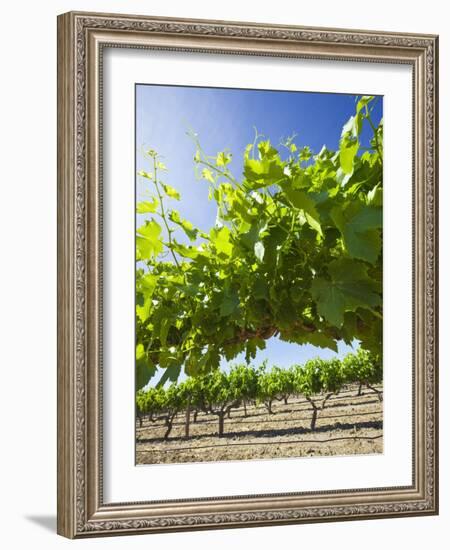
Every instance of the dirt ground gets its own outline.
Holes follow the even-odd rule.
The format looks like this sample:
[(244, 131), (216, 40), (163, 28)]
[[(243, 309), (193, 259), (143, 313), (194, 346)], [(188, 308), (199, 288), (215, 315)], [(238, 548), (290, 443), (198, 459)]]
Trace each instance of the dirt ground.
[[(189, 440), (185, 438), (185, 413), (178, 413), (169, 439), (164, 442), (163, 435), (165, 430), (163, 421), (151, 422), (145, 418), (142, 427), (136, 426), (136, 464), (199, 462), (312, 456), (371, 454), (383, 452), (383, 408), (378, 396), (369, 389), (364, 389), (360, 397), (356, 385), (329, 398), (324, 409), (319, 411), (315, 431), (310, 428), (312, 413), (311, 405), (303, 398), (289, 399), (288, 404), (276, 401), (273, 406), (274, 414), (269, 414), (264, 406), (247, 406), (247, 418), (243, 408), (233, 409), (230, 418), (225, 420), (225, 432), (222, 438), (217, 437), (218, 417), (199, 413), (196, 424), (191, 419)], [(321, 405), (323, 399), (317, 399), (317, 404)]]

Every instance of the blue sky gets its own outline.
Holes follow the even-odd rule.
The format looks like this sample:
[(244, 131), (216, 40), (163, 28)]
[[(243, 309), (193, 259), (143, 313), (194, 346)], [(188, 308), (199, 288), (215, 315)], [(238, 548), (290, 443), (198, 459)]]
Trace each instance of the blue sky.
[[(136, 88), (136, 171), (149, 169), (148, 161), (142, 155), (143, 148), (156, 150), (169, 170), (164, 176), (164, 181), (173, 186), (181, 193), (182, 200), (173, 205), (183, 217), (191, 221), (197, 227), (207, 231), (214, 224), (216, 216), (215, 202), (209, 201), (207, 182), (195, 178), (193, 157), (195, 152), (195, 145), (187, 133), (190, 128), (195, 132), (205, 153), (213, 155), (227, 148), (234, 154), (230, 168), (238, 180), (242, 173), (242, 155), (246, 145), (253, 142), (255, 135), (255, 128), (276, 146), (285, 138), (296, 134), (294, 141), (299, 148), (308, 145), (317, 154), (323, 145), (332, 150), (337, 150), (342, 127), (355, 110), (356, 95), (301, 92), (188, 87), (138, 84)], [(273, 338), (267, 342), (267, 348), (258, 355), (257, 362), (268, 359), (269, 363), (284, 366), (302, 362), (313, 357), (334, 357), (334, 352), (307, 345), (288, 344)], [(142, 200), (150, 189), (147, 180), (137, 176), (137, 201)], [(380, 97), (371, 116), (376, 124), (382, 116), (382, 101)], [(365, 122), (362, 134), (362, 144), (367, 146), (371, 130)], [(344, 355), (352, 349), (341, 343), (339, 347), (339, 356)], [(137, 226), (141, 225), (145, 218), (138, 214)], [(183, 242), (181, 233), (176, 239)]]

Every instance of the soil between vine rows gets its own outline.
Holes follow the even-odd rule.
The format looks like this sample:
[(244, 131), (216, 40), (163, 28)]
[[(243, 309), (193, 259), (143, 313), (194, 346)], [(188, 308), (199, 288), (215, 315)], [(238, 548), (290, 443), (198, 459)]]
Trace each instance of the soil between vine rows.
[[(217, 435), (218, 425), (218, 416), (199, 413), (197, 422), (190, 421), (190, 438), (185, 438), (185, 412), (177, 414), (169, 439), (164, 441), (165, 426), (163, 421), (150, 422), (146, 417), (141, 428), (136, 422), (136, 464), (201, 462), (296, 457), (365, 454), (383, 453), (383, 411), (382, 404), (375, 393), (364, 387), (362, 396), (358, 396), (358, 387), (354, 386), (327, 400), (325, 408), (319, 411), (315, 431), (310, 430), (312, 408), (304, 398), (290, 398), (287, 405), (277, 401), (272, 406), (274, 413), (270, 415), (265, 407), (247, 405), (247, 418), (243, 408), (233, 409), (230, 418), (225, 420), (225, 434), (220, 439)], [(321, 405), (322, 400), (317, 398), (317, 404)]]

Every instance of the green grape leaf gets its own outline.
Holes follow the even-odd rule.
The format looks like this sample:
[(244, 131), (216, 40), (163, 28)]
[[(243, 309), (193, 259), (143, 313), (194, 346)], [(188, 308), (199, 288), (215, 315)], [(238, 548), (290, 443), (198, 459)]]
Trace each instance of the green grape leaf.
[(260, 241), (259, 241), (255, 243), (254, 248), (255, 255), (259, 262), (263, 262), (265, 250), (264, 244)]
[(215, 182), (215, 180), (213, 174), (211, 170), (207, 168), (204, 168), (202, 171), (202, 178), (214, 184)]
[(233, 250), (233, 246), (230, 239), (230, 230), (225, 226), (219, 229), (213, 228), (210, 232), (210, 241), (215, 247), (218, 253), (222, 254), (226, 256), (231, 256)]
[(292, 325), (296, 320), (298, 315), (296, 309), (292, 300), (289, 296), (285, 296), (280, 302), (276, 312), (276, 317), (278, 326), (282, 329), (291, 329)]
[(257, 299), (262, 299), (266, 300), (268, 298), (269, 294), (269, 289), (267, 281), (264, 279), (260, 278), (255, 280), (253, 286), (252, 291), (252, 295)]
[(151, 310), (152, 305), (152, 301), (150, 297), (146, 297), (143, 303), (143, 305), (136, 304), (136, 314), (138, 318), (139, 318), (141, 322), (144, 322), (149, 318)]
[(359, 142), (357, 138), (347, 135), (342, 138), (341, 137), (339, 154), (340, 162), (340, 166), (343, 172), (348, 175), (353, 173), (354, 164), (354, 160), (357, 153), (359, 149)]
[(302, 161), (308, 161), (312, 156), (312, 152), (309, 146), (306, 146), (302, 148), (299, 155), (299, 160)]
[(226, 289), (223, 296), (220, 307), (220, 317), (231, 316), (238, 308), (240, 303), (238, 294), (235, 289)]
[(339, 154), (340, 166), (343, 172), (348, 175), (353, 173), (355, 158), (358, 152), (360, 146), (359, 137), (362, 127), (362, 114), (358, 111), (355, 115), (351, 117), (344, 126), (342, 132), (339, 147)]
[(137, 286), (143, 291), (145, 292), (146, 296), (151, 297), (156, 287), (158, 279), (158, 276), (154, 275), (150, 273), (148, 273), (139, 278), (137, 282)]
[(176, 200), (180, 200), (181, 198), (180, 194), (176, 189), (171, 186), (167, 184), (162, 184), (164, 191), (167, 196)]
[(359, 100), (357, 104), (356, 111), (358, 113), (374, 99), (374, 96), (362, 96), (360, 100)]
[(176, 224), (182, 228), (185, 234), (186, 234), (190, 241), (195, 241), (197, 237), (198, 233), (198, 229), (194, 228), (192, 223), (182, 218), (177, 210), (171, 210), (169, 214), (169, 219)]
[(247, 181), (247, 186), (251, 189), (257, 189), (261, 187), (267, 187), (284, 178), (284, 171), (283, 164), (279, 158), (280, 157), (270, 158), (264, 157), (263, 160), (252, 159), (250, 158), (246, 159), (244, 163), (244, 175)]
[(252, 222), (254, 223), (249, 224), (245, 222), (241, 225), (242, 231), (239, 236), (239, 242), (243, 244), (246, 249), (250, 250), (254, 249), (255, 243), (258, 241), (260, 233), (260, 223), (256, 221)]
[(292, 188), (295, 189), (309, 189), (313, 186), (310, 175), (304, 170), (303, 170), (294, 176), (294, 177), (292, 181)]
[(382, 207), (383, 191), (379, 184), (377, 184), (374, 188), (369, 191), (367, 195), (367, 201), (370, 206)]
[(159, 203), (158, 199), (154, 198), (153, 197), (151, 201), (142, 201), (138, 203), (137, 204), (136, 212), (139, 214), (150, 213), (154, 213), (156, 212), (159, 205)]
[(138, 344), (136, 347), (136, 389), (139, 389), (145, 386), (156, 372), (156, 368), (149, 359), (142, 344)]
[(358, 308), (367, 308), (371, 309), (381, 304), (380, 296), (377, 291), (377, 284), (367, 275), (367, 266), (356, 260), (342, 258), (330, 262), (328, 269), (330, 276), (330, 280), (320, 277), (313, 280), (311, 287), (311, 294), (317, 302), (317, 307), (319, 314), (336, 327), (341, 327), (344, 321), (344, 312), (349, 311), (354, 311)]
[(153, 178), (152, 174), (147, 172), (143, 170), (142, 170), (138, 172), (138, 175), (147, 179), (148, 179), (152, 180)]
[(155, 258), (163, 249), (163, 245), (160, 236), (162, 231), (160, 225), (155, 220), (148, 221), (136, 231), (138, 234), (136, 238), (137, 252), (138, 259), (142, 260)]
[(258, 148), (260, 159), (272, 159), (277, 157), (278, 155), (278, 151), (274, 148), (269, 140), (265, 140), (258, 143)]
[(377, 260), (381, 250), (381, 236), (378, 230), (382, 224), (382, 208), (374, 205), (366, 205), (360, 201), (355, 200), (345, 204), (341, 207), (337, 206), (331, 209), (330, 216), (343, 237), (345, 247), (351, 256), (373, 263)]
[(168, 362), (168, 366), (163, 367), (165, 369), (161, 377), (156, 386), (158, 388), (164, 387), (165, 382), (169, 380), (175, 382), (178, 378), (181, 371), (181, 365), (174, 363), (170, 364), (170, 359), (166, 362)]
[(336, 341), (331, 337), (319, 331), (309, 334), (307, 339), (309, 344), (322, 348), (328, 348), (332, 350), (337, 353), (338, 351), (338, 347)]
[(285, 190), (286, 195), (293, 206), (304, 211), (307, 222), (318, 234), (322, 236), (322, 231), (319, 214), (316, 208), (316, 205), (311, 195), (302, 190), (286, 187)]
[(198, 248), (181, 244), (175, 241), (172, 246), (171, 248), (180, 255), (186, 258), (193, 259), (197, 258), (199, 255), (204, 254), (198, 250)]
[(225, 167), (226, 165), (230, 163), (232, 159), (232, 155), (230, 153), (224, 152), (219, 152), (216, 158), (216, 162), (217, 166)]

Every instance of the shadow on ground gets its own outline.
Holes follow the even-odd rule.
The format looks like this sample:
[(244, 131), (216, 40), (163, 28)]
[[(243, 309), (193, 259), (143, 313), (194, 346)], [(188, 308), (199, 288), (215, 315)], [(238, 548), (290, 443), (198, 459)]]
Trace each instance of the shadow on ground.
[(31, 522), (38, 525), (44, 529), (53, 533), (56, 533), (56, 525), (57, 523), (56, 516), (52, 515), (29, 515), (24, 518)]
[[(271, 429), (236, 431), (229, 431), (223, 434), (222, 438), (223, 440), (241, 437), (277, 437), (291, 435), (299, 435), (321, 433), (336, 430), (342, 430), (346, 431), (353, 430), (374, 429), (378, 430), (382, 429), (382, 421), (370, 421), (351, 423), (344, 423), (338, 422), (332, 425), (323, 425), (312, 430), (306, 427), (294, 427), (278, 429)], [(138, 444), (167, 442), (163, 437), (156, 438), (138, 438)], [(207, 439), (211, 437), (211, 433), (192, 436), (190, 439), (191, 442), (197, 440)], [(185, 440), (185, 436), (176, 436), (170, 438), (170, 442), (182, 441)]]

